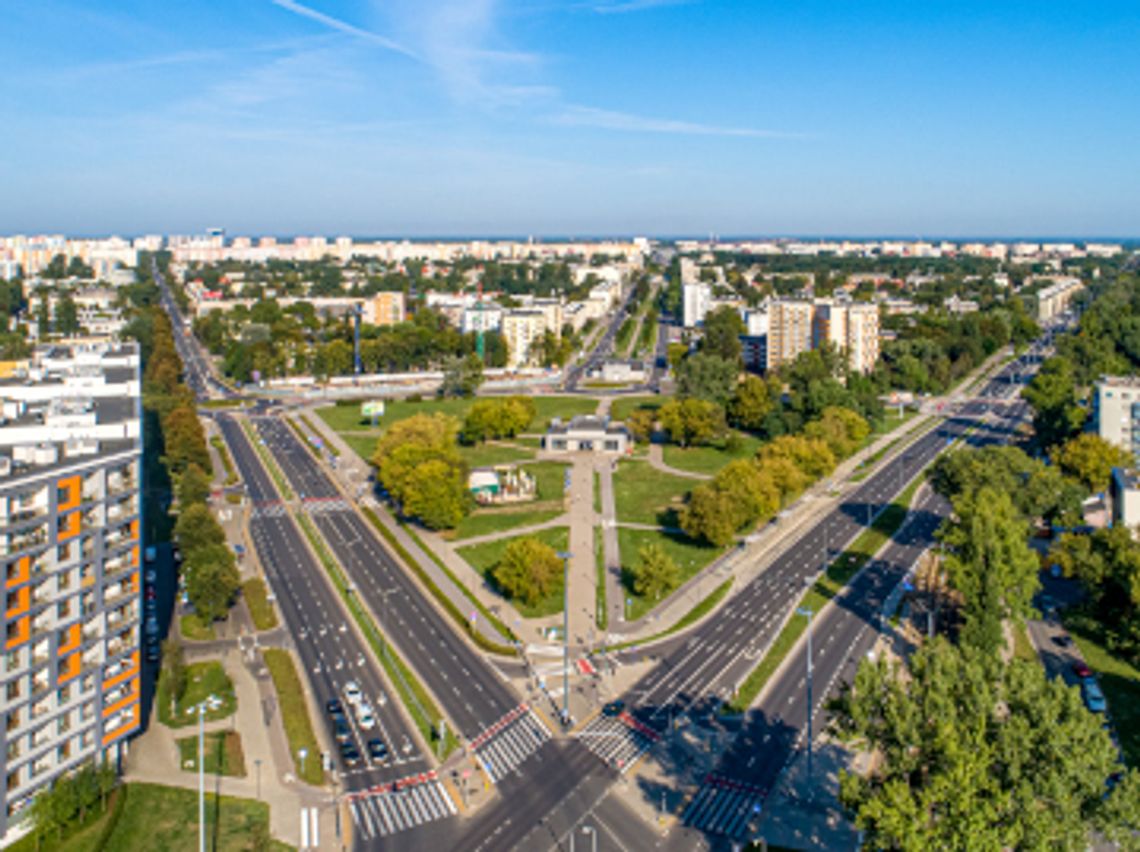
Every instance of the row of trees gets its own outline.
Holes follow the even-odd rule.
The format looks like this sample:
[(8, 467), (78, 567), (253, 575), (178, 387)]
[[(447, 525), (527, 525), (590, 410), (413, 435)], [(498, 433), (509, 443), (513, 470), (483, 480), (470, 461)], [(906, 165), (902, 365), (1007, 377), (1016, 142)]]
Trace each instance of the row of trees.
[(114, 769), (106, 760), (98, 764), (87, 763), (72, 773), (59, 777), (49, 786), (38, 792), (32, 804), (31, 815), (34, 825), (33, 831), (37, 850), (46, 842), (53, 840), (58, 841), (85, 823), (89, 815), (97, 808), (101, 812), (106, 810), (108, 799), (118, 782)]
[(416, 518), (430, 529), (445, 529), (454, 527), (468, 511), (468, 496), (466, 488), (466, 467), (459, 452), (457, 443), (461, 426), (456, 418), (441, 413), (429, 414), (420, 413), (392, 424), (379, 441), (371, 462), (377, 467), (379, 480), (403, 515)]

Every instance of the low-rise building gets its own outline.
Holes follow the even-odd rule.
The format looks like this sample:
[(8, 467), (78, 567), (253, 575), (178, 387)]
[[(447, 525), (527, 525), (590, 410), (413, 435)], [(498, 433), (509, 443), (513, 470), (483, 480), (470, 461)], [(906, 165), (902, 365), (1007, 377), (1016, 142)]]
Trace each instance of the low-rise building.
[(542, 441), (542, 448), (549, 452), (589, 452), (611, 454), (624, 454), (630, 451), (633, 442), (627, 428), (622, 423), (612, 422), (607, 419), (594, 416), (575, 416), (568, 423), (555, 418)]
[(1135, 469), (1114, 468), (1111, 485), (1112, 525), (1123, 525), (1132, 530), (1134, 537), (1140, 527), (1140, 477)]

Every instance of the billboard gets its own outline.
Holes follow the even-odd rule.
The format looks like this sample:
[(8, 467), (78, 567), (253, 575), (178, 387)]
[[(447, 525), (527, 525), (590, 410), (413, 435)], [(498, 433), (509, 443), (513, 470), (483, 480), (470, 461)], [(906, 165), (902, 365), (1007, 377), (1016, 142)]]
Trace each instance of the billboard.
[(366, 419), (375, 420), (383, 416), (385, 411), (385, 402), (382, 400), (370, 400), (362, 403), (361, 408), (361, 417)]

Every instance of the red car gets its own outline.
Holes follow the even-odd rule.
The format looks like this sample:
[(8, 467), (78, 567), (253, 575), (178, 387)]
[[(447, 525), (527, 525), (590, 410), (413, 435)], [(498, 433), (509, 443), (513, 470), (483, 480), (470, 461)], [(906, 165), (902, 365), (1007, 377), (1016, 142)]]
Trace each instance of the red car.
[(1092, 677), (1092, 671), (1083, 661), (1077, 661), (1072, 664), (1072, 671), (1079, 679), (1084, 680)]

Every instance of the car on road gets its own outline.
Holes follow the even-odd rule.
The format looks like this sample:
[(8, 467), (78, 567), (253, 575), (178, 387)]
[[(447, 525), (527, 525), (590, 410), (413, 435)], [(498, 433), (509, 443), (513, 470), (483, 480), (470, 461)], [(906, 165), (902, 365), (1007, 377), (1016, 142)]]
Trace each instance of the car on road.
[(1071, 669), (1074, 675), (1081, 680), (1091, 679), (1093, 674), (1090, 668), (1082, 661), (1077, 661), (1072, 664)]
[(146, 633), (150, 635), (157, 635), (159, 632), (159, 624), (156, 616), (153, 615), (147, 618), (145, 626)]
[(334, 738), (341, 743), (347, 743), (351, 738), (351, 731), (345, 717), (333, 718), (333, 726)]
[(346, 767), (351, 768), (358, 767), (361, 763), (361, 755), (359, 749), (352, 742), (346, 742), (341, 745), (341, 755), (342, 761)]
[(369, 758), (375, 763), (385, 763), (389, 758), (389, 750), (381, 738), (372, 738), (367, 742), (367, 747)]
[(602, 709), (602, 715), (608, 717), (615, 717), (619, 715), (624, 711), (625, 707), (624, 701), (618, 700), (614, 700), (604, 705)]
[(370, 730), (375, 727), (376, 723), (372, 707), (368, 703), (361, 701), (356, 708), (356, 716), (359, 726), (364, 730)]
[(1092, 680), (1087, 680), (1082, 685), (1082, 692), (1085, 705), (1091, 712), (1098, 713), (1105, 713), (1107, 709), (1106, 700), (1098, 684)]
[(355, 705), (362, 699), (362, 693), (359, 685), (354, 681), (349, 681), (344, 688), (344, 694), (347, 701), (350, 705)]
[(344, 708), (342, 703), (339, 698), (334, 697), (327, 700), (326, 705), (326, 710), (331, 716), (344, 715)]
[(160, 645), (156, 637), (152, 637), (147, 640), (146, 655), (148, 662), (154, 662), (158, 661), (160, 654)]
[(1073, 646), (1073, 640), (1066, 634), (1059, 634), (1061, 635), (1054, 636), (1052, 640), (1057, 646), (1065, 648)]

